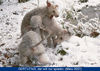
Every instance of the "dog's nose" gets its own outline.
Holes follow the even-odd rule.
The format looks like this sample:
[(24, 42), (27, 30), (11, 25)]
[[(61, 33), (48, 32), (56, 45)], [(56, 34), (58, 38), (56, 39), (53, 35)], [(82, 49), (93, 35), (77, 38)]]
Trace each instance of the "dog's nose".
[(56, 15), (56, 17), (59, 17), (59, 15)]

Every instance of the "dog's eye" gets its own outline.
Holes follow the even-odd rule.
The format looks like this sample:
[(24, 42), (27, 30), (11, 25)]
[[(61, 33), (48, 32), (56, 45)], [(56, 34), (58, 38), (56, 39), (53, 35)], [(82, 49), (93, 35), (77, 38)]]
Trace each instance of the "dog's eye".
[(55, 13), (54, 9), (53, 12), (54, 13)]
[(62, 36), (61, 38), (60, 36), (60, 40), (63, 40)]

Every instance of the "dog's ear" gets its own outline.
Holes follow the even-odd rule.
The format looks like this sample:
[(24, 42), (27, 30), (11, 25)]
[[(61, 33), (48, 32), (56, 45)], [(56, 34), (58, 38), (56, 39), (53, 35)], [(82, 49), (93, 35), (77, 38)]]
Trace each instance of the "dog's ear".
[(50, 1), (49, 3), (48, 0), (47, 1), (47, 7), (50, 7), (51, 5)]

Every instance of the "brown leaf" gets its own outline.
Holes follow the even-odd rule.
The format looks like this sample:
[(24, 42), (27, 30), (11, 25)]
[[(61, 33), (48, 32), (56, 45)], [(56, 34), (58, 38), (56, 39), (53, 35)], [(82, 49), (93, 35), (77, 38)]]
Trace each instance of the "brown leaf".
[(9, 58), (11, 57), (6, 53), (5, 52), (4, 57), (8, 59)]
[(2, 43), (1, 45), (0, 43), (0, 47), (5, 45), (5, 43)]
[(25, 6), (23, 9), (27, 9)]
[(93, 32), (89, 35), (92, 37), (96, 37), (100, 34), (97, 32)]
[(3, 62), (2, 60), (2, 64), (5, 64), (4, 60)]
[(7, 51), (8, 51), (11, 49), (9, 48), (4, 49)]

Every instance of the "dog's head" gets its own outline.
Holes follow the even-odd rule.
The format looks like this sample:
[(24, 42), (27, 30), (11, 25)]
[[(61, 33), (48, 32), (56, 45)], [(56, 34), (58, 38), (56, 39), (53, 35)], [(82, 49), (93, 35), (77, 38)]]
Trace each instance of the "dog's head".
[(55, 5), (47, 0), (47, 5), (48, 13), (51, 19), (53, 16), (58, 17), (59, 17), (58, 6), (59, 5)]
[(61, 43), (61, 42), (69, 40), (71, 36), (71, 33), (68, 31), (64, 29), (62, 32), (61, 31), (55, 40), (54, 39), (54, 44), (56, 44), (56, 45)]

